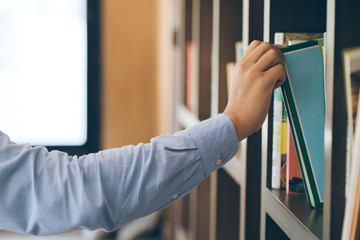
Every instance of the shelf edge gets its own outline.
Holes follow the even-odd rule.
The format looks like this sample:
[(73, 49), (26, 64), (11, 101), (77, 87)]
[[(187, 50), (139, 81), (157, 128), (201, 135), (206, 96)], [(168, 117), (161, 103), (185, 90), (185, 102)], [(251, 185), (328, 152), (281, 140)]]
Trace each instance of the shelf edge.
[(293, 213), (288, 210), (286, 206), (281, 203), (272, 193), (268, 188), (262, 193), (265, 193), (264, 199), (266, 199), (265, 204), (265, 210), (267, 214), (271, 217), (287, 236), (291, 239), (300, 239), (298, 240), (306, 239), (310, 240), (311, 239), (318, 240), (319, 238), (304, 225)]

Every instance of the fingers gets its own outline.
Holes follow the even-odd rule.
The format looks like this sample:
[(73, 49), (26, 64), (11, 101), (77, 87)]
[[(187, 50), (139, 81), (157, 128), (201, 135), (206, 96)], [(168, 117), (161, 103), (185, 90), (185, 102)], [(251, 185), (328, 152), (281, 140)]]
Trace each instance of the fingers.
[(243, 69), (252, 69), (256, 72), (264, 74), (265, 79), (269, 85), (267, 85), (270, 89), (274, 89), (282, 85), (285, 80), (285, 72), (284, 67), (285, 59), (283, 54), (279, 48), (271, 43), (258, 41), (253, 41), (249, 46), (244, 54), (242, 58)]
[(273, 90), (279, 87), (280, 86), (284, 83), (286, 79), (285, 68), (283, 64), (281, 63), (279, 63), (269, 69), (264, 73), (266, 81)]
[(284, 61), (283, 55), (280, 51), (280, 54), (275, 48), (271, 48), (260, 57), (256, 64), (256, 69), (257, 67), (259, 71), (265, 71), (269, 69), (279, 63), (283, 65)]
[(274, 47), (271, 43), (265, 42), (263, 42), (255, 48), (250, 54), (248, 58), (248, 60), (252, 62), (253, 63), (257, 63), (263, 55), (267, 53), (269, 50), (274, 49)]
[(245, 52), (242, 57), (242, 59), (246, 59), (253, 51), (255, 49), (263, 42), (257, 40), (253, 40), (255, 41), (252, 41), (250, 45), (247, 48)]

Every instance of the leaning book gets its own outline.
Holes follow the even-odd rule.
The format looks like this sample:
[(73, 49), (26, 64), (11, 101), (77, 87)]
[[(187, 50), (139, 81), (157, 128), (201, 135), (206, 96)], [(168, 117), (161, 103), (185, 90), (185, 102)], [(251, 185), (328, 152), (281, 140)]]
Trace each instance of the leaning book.
[[(281, 168), (280, 175), (277, 170), (278, 166), (277, 155), (273, 154), (272, 165), (272, 183), (276, 183), (281, 182), (281, 189), (286, 189), (286, 186), (291, 186), (292, 189), (294, 185), (299, 187), (303, 186), (302, 179), (300, 173), (300, 178), (295, 177), (293, 181), (287, 177), (288, 170), (293, 169), (298, 164), (297, 157), (291, 156), (291, 159), (288, 158), (287, 145), (289, 140), (287, 134), (287, 114), (285, 109), (281, 112), (285, 115), (285, 119), (283, 119), (282, 123), (281, 132), (279, 136), (281, 135), (281, 142), (280, 146), (281, 156)], [(312, 40), (324, 39), (324, 33), (293, 32), (275, 32), (274, 37), (274, 44), (285, 46), (289, 46), (300, 43), (306, 42)], [(274, 111), (273, 118), (273, 124), (278, 116), (275, 115), (280, 113)], [(278, 189), (280, 185), (272, 185), (272, 188)], [(287, 163), (289, 159), (293, 160), (291, 164)], [(275, 144), (279, 141), (273, 141), (273, 144)], [(292, 184), (289, 185), (288, 181), (291, 181)], [(291, 175), (295, 171), (290, 171)], [(274, 100), (274, 108), (276, 102)], [(273, 130), (273, 134), (277, 133)], [(292, 168), (288, 169), (289, 165)], [(294, 148), (294, 152), (296, 156), (296, 154)], [(282, 107), (285, 108), (285, 106)]]
[(281, 87), (288, 116), (291, 130), (293, 135), (295, 147), (304, 184), (306, 196), (310, 206), (316, 208), (320, 208), (323, 206), (324, 188), (324, 136), (325, 114), (324, 64), (323, 66), (322, 50), (318, 41), (310, 41), (303, 43), (297, 44), (281, 49), (285, 56), (286, 81)]

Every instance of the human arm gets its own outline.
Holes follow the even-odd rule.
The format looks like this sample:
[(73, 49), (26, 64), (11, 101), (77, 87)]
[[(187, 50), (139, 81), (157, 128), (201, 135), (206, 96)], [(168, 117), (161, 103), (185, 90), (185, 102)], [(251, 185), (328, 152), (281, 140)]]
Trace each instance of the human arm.
[(268, 111), (272, 90), (283, 82), (284, 72), (280, 53), (273, 49), (272, 45), (256, 42), (251, 44), (237, 67), (229, 103), (223, 114), (203, 122), (193, 127), (172, 135), (161, 136), (152, 140), (151, 143), (108, 150), (79, 157), (56, 151), (49, 152), (44, 148), (12, 143), (5, 134), (0, 133), (0, 229), (18, 232), (43, 235), (59, 233), (80, 229), (95, 229), (102, 228), (109, 231), (128, 221), (151, 213), (165, 207), (191, 190), (211, 173), (226, 163), (237, 151), (237, 142), (248, 136), (260, 127)]
[(12, 143), (5, 134), (0, 132), (0, 229), (17, 232), (44, 235), (60, 233), (80, 229), (88, 229), (92, 230), (101, 228), (110, 231), (115, 229), (121, 224), (136, 218), (150, 214), (167, 206), (190, 191), (211, 173), (225, 164), (236, 153), (238, 145), (235, 129), (230, 119), (222, 114), (216, 117), (203, 122), (193, 127), (172, 135), (165, 135), (152, 139), (150, 143), (107, 150), (79, 157), (56, 151), (48, 152), (46, 148)]

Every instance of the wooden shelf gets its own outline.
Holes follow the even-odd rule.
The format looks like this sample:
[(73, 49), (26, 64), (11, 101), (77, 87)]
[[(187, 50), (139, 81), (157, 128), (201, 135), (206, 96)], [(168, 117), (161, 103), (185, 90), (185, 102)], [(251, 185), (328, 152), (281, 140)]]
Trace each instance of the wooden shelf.
[(291, 239), (322, 239), (323, 214), (323, 210), (312, 209), (309, 207), (305, 195), (300, 195), (286, 194), (286, 192), (282, 190), (272, 190), (266, 189), (264, 199), (266, 199), (265, 204), (266, 212)]

